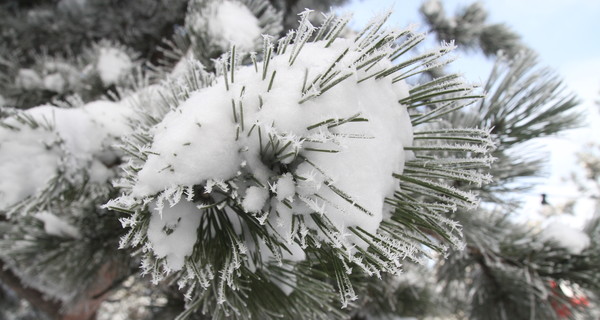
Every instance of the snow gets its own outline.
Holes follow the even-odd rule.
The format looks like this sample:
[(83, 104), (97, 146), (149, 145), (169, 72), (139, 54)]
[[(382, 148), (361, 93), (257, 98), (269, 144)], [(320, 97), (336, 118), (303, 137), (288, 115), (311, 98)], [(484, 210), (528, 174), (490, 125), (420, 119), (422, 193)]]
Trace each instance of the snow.
[[(320, 96), (300, 103), (305, 74), (309, 81), (328, 69), (346, 48), (354, 48), (354, 41), (338, 39), (327, 49), (323, 42), (307, 43), (294, 63), (290, 66), (290, 51), (271, 60), (267, 77), (263, 81), (261, 64), (257, 73), (253, 66), (241, 66), (235, 72), (235, 80), (226, 84), (222, 76), (211, 86), (197, 91), (178, 107), (170, 111), (159, 124), (151, 129), (154, 139), (148, 151), (148, 158), (139, 172), (131, 195), (139, 200), (155, 197), (163, 191), (176, 186), (186, 187), (205, 184), (209, 181), (227, 181), (241, 178), (245, 196), (241, 204), (248, 213), (269, 212), (274, 206), (279, 214), (269, 214), (268, 218), (283, 237), (292, 234), (291, 223), (293, 215), (317, 212), (325, 214), (342, 233), (347, 233), (346, 228), (359, 225), (368, 232), (375, 233), (384, 214), (384, 199), (398, 189), (398, 184), (392, 173), (402, 173), (406, 155), (403, 147), (412, 145), (412, 128), (406, 108), (396, 101), (406, 97), (408, 86), (402, 82), (393, 84), (390, 78), (372, 79), (357, 83), (361, 74), (352, 67), (358, 53), (351, 51), (335, 65), (334, 70), (353, 74)], [(278, 162), (287, 166), (289, 172), (279, 172), (260, 156), (270, 138), (279, 141), (281, 146), (289, 146), (280, 155), (290, 154)], [(366, 246), (360, 239), (345, 236), (340, 238), (349, 248), (354, 244)], [(289, 258), (293, 260), (304, 259), (304, 251), (298, 246)], [(159, 255), (166, 256), (168, 246), (177, 251), (178, 244), (169, 241)], [(369, 121), (337, 123), (353, 117), (365, 118)], [(250, 173), (260, 185), (240, 177)], [(275, 191), (272, 201), (267, 201), (270, 195), (267, 189), (270, 185)], [(175, 207), (163, 216), (180, 215)], [(281, 201), (290, 201), (291, 208), (285, 209)], [(270, 78), (276, 69), (276, 77), (270, 89)], [(391, 62), (382, 60), (382, 66), (391, 66)], [(153, 246), (159, 246), (159, 240), (155, 240)], [(317, 125), (328, 120), (327, 125)]]
[(131, 59), (127, 54), (127, 53), (117, 48), (107, 47), (109, 48), (100, 48), (98, 60), (96, 66), (99, 75), (104, 85), (107, 86), (117, 83), (121, 78), (127, 74), (134, 64)]
[(15, 80), (16, 85), (26, 90), (34, 90), (43, 87), (43, 82), (41, 78), (35, 70), (29, 69), (20, 69)]
[(0, 209), (5, 209), (28, 197), (33, 196), (44, 189), (49, 181), (61, 172), (68, 178), (79, 175), (78, 170), (86, 168), (91, 170), (91, 182), (106, 183), (114, 173), (107, 168), (107, 160), (115, 159), (114, 151), (109, 148), (119, 137), (131, 131), (125, 118), (130, 115), (131, 110), (116, 103), (104, 101), (95, 101), (78, 108), (68, 109), (45, 105), (23, 111), (23, 115), (34, 119), (40, 126), (33, 128), (20, 122), (14, 117), (3, 119), (4, 123), (18, 129), (14, 130), (0, 126)]
[(291, 198), (295, 195), (295, 191), (296, 185), (293, 179), (293, 177), (290, 173), (286, 173), (280, 177), (277, 181), (276, 188), (277, 200), (282, 201), (286, 199)]
[(44, 211), (36, 213), (34, 216), (40, 220), (44, 223), (44, 229), (47, 234), (56, 236), (61, 237), (68, 237), (77, 239), (81, 236), (78, 229), (49, 211)]
[(194, 59), (194, 55), (193, 50), (189, 49), (185, 55), (177, 62), (169, 74), (169, 78), (176, 78), (181, 77), (187, 73), (188, 73), (192, 66), (197, 66), (203, 68), (202, 63), (198, 60)]
[(0, 210), (8, 207), (43, 189), (49, 179), (55, 175), (62, 153), (56, 145), (57, 137), (39, 132), (41, 130), (36, 130), (23, 126), (19, 132), (0, 127)]
[(428, 16), (431, 16), (439, 14), (442, 9), (442, 8), (441, 4), (439, 0), (428, 0), (423, 3), (422, 8), (423, 13)]
[(130, 131), (125, 118), (129, 113), (130, 110), (116, 103), (105, 101), (95, 101), (76, 109), (69, 109), (59, 108), (48, 105), (34, 108), (27, 111), (28, 114), (41, 121), (49, 121), (52, 125), (55, 131), (64, 142), (66, 150), (71, 154), (77, 157), (89, 157), (102, 153), (103, 149), (114, 142), (114, 139)]
[(40, 74), (43, 75), (43, 89), (58, 93), (63, 93), (67, 91), (75, 91), (83, 86), (82, 79), (84, 76), (80, 70), (75, 66), (63, 61), (53, 58), (48, 58), (48, 60), (43, 61), (41, 65), (41, 70)]
[(248, 212), (252, 212), (255, 213), (261, 211), (267, 200), (269, 196), (268, 191), (262, 188), (254, 186), (250, 186), (246, 191), (246, 195), (242, 203), (243, 208)]
[(236, 131), (229, 114), (224, 109), (227, 105), (230, 109), (231, 99), (227, 95), (223, 95), (220, 88), (214, 87), (194, 94), (175, 112), (169, 113), (158, 126), (154, 128), (154, 142), (148, 159), (138, 176), (138, 182), (133, 191), (134, 195), (140, 197), (146, 196), (159, 192), (165, 188), (165, 182), (169, 185), (194, 185), (209, 179), (229, 179), (238, 171), (238, 166), (242, 161), (239, 152), (239, 146), (230, 142), (235, 140)]
[(553, 221), (542, 230), (540, 236), (542, 240), (551, 241), (568, 250), (572, 254), (579, 254), (590, 245), (590, 239), (588, 235), (582, 231), (565, 224), (558, 221)]
[(52, 74), (46, 75), (43, 79), (44, 88), (50, 91), (61, 93), (65, 88), (67, 83), (66, 82), (62, 76), (58, 73), (54, 73)]
[(231, 45), (235, 45), (239, 50), (246, 51), (250, 51), (254, 49), (257, 42), (261, 36), (261, 30), (258, 19), (254, 15), (243, 3), (235, 1), (215, 1), (210, 7), (207, 13), (202, 16), (197, 16), (195, 22), (192, 26), (192, 30), (199, 32), (208, 32), (209, 39), (217, 39), (217, 44), (221, 48), (225, 50), (229, 49)]
[(171, 270), (176, 271), (181, 269), (185, 262), (185, 257), (191, 255), (196, 239), (196, 231), (200, 223), (201, 214), (196, 207), (196, 204), (186, 201), (182, 201), (172, 207), (159, 208), (155, 202), (150, 205), (152, 214), (147, 231), (148, 239), (157, 258), (165, 258), (168, 266)]

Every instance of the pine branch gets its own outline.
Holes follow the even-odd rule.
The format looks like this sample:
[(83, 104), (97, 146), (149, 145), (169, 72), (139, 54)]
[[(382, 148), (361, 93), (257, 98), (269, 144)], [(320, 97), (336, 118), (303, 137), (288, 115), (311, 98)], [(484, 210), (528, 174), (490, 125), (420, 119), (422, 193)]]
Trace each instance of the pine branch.
[[(492, 203), (503, 203), (509, 205), (512, 200), (507, 200), (506, 195), (528, 189), (531, 185), (520, 178), (541, 176), (543, 165), (546, 160), (542, 150), (537, 149), (538, 153), (532, 152), (532, 145), (527, 143), (541, 137), (555, 135), (563, 131), (580, 126), (582, 118), (576, 97), (565, 90), (562, 80), (549, 69), (538, 66), (536, 55), (531, 52), (525, 52), (511, 60), (499, 57), (483, 89), (486, 93), (485, 97), (470, 108), (468, 112), (460, 111), (450, 115), (447, 120), (455, 126), (475, 126), (482, 124), (492, 129), (491, 133), (497, 145), (497, 149), (491, 154), (498, 160), (489, 172), (497, 179), (481, 188), (483, 198)], [(519, 186), (515, 185), (515, 181), (519, 181)]]
[[(263, 312), (282, 313), (279, 304), (300, 308), (299, 302), (310, 296), (321, 297), (322, 306), (311, 311), (316, 318), (341, 317), (347, 312), (334, 313), (332, 297), (337, 293), (343, 308), (353, 308), (362, 282), (349, 276), (354, 268), (364, 275), (399, 274), (402, 259), (420, 262), (433, 251), (445, 252), (448, 244), (461, 248), (460, 226), (446, 216), (451, 211), (476, 205), (476, 196), (447, 184), (447, 179), (477, 184), (485, 183), (490, 178), (473, 170), (489, 165), (493, 159), (487, 155), (494, 146), (487, 130), (469, 129), (432, 130), (430, 123), (472, 102), (478, 95), (472, 94), (473, 87), (452, 76), (408, 90), (403, 79), (425, 72), (434, 66), (446, 63), (452, 44), (411, 58), (409, 50), (424, 38), (407, 30), (389, 30), (382, 27), (389, 14), (376, 19), (352, 39), (342, 39), (339, 35), (349, 19), (326, 16), (323, 24), (317, 29), (309, 22), (310, 10), (300, 14), (300, 27), (275, 45), (270, 37), (263, 37), (263, 55), (252, 56), (252, 64), (245, 66), (240, 62), (236, 47), (216, 61), (214, 77), (207, 74), (199, 65), (159, 88), (160, 99), (149, 102), (154, 115), (140, 119), (141, 129), (127, 140), (122, 149), (132, 156), (123, 179), (118, 184), (126, 193), (105, 206), (125, 214), (121, 221), (128, 230), (121, 240), (121, 247), (144, 248), (142, 268), (157, 284), (174, 271), (189, 302), (188, 308), (179, 318), (185, 318), (200, 310), (208, 310), (220, 317), (271, 317)], [(343, 164), (348, 149), (363, 144), (367, 146), (401, 128), (418, 127), (414, 146), (411, 133), (396, 132), (394, 137), (401, 146), (400, 172), (389, 171), (383, 179), (401, 187), (379, 197), (368, 190), (356, 191), (353, 183), (338, 181), (345, 173), (326, 160), (338, 157)], [(382, 82), (394, 90), (381, 92), (390, 102), (344, 102), (344, 112), (330, 110), (342, 90), (377, 90)], [(304, 263), (325, 273), (314, 280), (319, 283), (334, 279), (335, 290), (315, 291), (320, 285), (304, 288), (298, 285)], [(398, 107), (410, 109), (400, 119), (404, 124), (379, 130), (377, 113), (400, 103)], [(324, 110), (316, 117), (287, 119), (287, 115), (269, 116), (282, 103), (296, 110)], [(260, 286), (275, 287), (291, 294), (264, 301), (256, 300), (254, 293)], [(192, 239), (184, 250), (175, 256), (159, 248), (184, 235)], [(268, 277), (255, 279), (257, 270), (271, 270), (276, 264), (288, 270), (293, 282), (270, 272)], [(228, 158), (219, 161), (219, 169), (211, 169), (216, 147), (230, 154), (234, 162), (227, 164)], [(368, 199), (380, 197), (389, 205), (386, 221), (379, 222), (384, 213)], [(218, 144), (202, 139), (220, 131)], [(158, 141), (171, 141), (175, 149), (164, 150)], [(197, 98), (205, 102), (206, 109), (191, 108)], [(168, 123), (177, 123), (184, 131), (173, 131)], [(415, 160), (406, 161), (404, 153), (416, 154)], [(360, 100), (373, 93), (366, 91), (355, 97)], [(298, 130), (290, 129), (288, 123), (299, 122)], [(205, 112), (214, 108), (208, 115), (193, 115), (188, 113)], [(315, 64), (314, 57), (323, 57), (323, 63)], [(248, 314), (240, 311), (254, 305)], [(380, 111), (363, 110), (363, 105)], [(227, 170), (216, 176), (214, 170)], [(277, 102), (283, 95), (289, 100)], [(187, 169), (185, 163), (197, 163)]]
[[(100, 39), (107, 39), (121, 43), (132, 48), (154, 62), (156, 57), (155, 48), (163, 37), (167, 37), (171, 34), (173, 25), (182, 25), (187, 1), (183, 0), (169, 1), (144, 0), (123, 4), (119, 3), (91, 0), (83, 3), (79, 2), (64, 2), (59, 5), (55, 2), (47, 3), (37, 3), (31, 7), (10, 9), (4, 7), (0, 12), (1, 29), (8, 31), (1, 35), (0, 42), (11, 48), (21, 48), (28, 66), (34, 53), (40, 48), (46, 48), (48, 54), (53, 55), (71, 50), (75, 55), (79, 54), (84, 47)], [(121, 32), (125, 29), (131, 32)]]
[(528, 50), (526, 46), (521, 41), (521, 37), (504, 24), (490, 24), (488, 21), (488, 14), (480, 2), (475, 2), (461, 9), (455, 16), (451, 17), (447, 16), (441, 1), (437, 0), (428, 0), (421, 6), (420, 11), (429, 27), (436, 35), (439, 41), (454, 41), (463, 48), (470, 50), (480, 50), (487, 56), (495, 56), (501, 54), (507, 55), (512, 58), (519, 54), (521, 51)]
[[(483, 317), (493, 319), (511, 318), (552, 319), (557, 318), (556, 305), (561, 298), (551, 286), (552, 282), (560, 282), (572, 288), (585, 287), (595, 291), (597, 272), (596, 262), (598, 258), (594, 248), (589, 248), (578, 254), (571, 252), (558, 242), (548, 241), (543, 234), (538, 234), (529, 229), (512, 223), (501, 213), (491, 213), (486, 217), (487, 221), (471, 217), (459, 219), (465, 224), (468, 251), (461, 253), (452, 253), (448, 260), (441, 263), (438, 269), (438, 276), (445, 287), (444, 294), (451, 295), (457, 286), (463, 285), (465, 292), (471, 292), (466, 301), (470, 308), (469, 317), (474, 319)], [(585, 314), (588, 310), (569, 306), (569, 312)], [(500, 312), (491, 315), (487, 313), (491, 306)], [(572, 236), (566, 233), (564, 237)]]

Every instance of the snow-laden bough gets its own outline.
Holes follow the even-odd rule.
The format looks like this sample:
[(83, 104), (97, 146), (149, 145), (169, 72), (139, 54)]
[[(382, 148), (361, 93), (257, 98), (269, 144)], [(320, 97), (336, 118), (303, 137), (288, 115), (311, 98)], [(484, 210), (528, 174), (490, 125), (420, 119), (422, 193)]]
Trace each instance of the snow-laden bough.
[[(90, 239), (110, 239), (109, 233), (118, 238), (120, 230), (114, 227), (116, 221), (107, 210), (102, 210), (98, 207), (109, 198), (112, 190), (109, 182), (117, 176), (120, 153), (111, 146), (120, 138), (130, 131), (127, 118), (132, 115), (131, 109), (120, 103), (104, 101), (59, 106), (44, 105), (25, 110), (4, 108), (0, 124), (0, 217), (1, 222), (0, 258), (8, 269), (21, 279), (23, 285), (34, 289), (55, 300), (70, 305), (82, 298), (93, 283), (100, 268), (120, 256), (109, 240), (91, 242)], [(66, 271), (70, 277), (64, 277)]]
[(26, 110), (11, 110), (9, 116), (0, 120), (0, 211), (9, 217), (16, 212), (23, 214), (48, 209), (49, 203), (60, 197), (60, 194), (74, 188), (80, 191), (87, 185), (105, 186), (115, 175), (113, 168), (117, 160), (117, 154), (111, 147), (119, 137), (127, 134), (130, 130), (126, 120), (132, 110), (117, 103), (106, 101), (96, 101), (78, 107), (70, 108), (63, 108), (50, 105), (44, 105)]
[(176, 29), (173, 39), (165, 41), (163, 51), (164, 56), (154, 68), (160, 74), (166, 74), (171, 77), (183, 74), (188, 67), (189, 62), (201, 62), (208, 70), (213, 70), (214, 59), (218, 58), (235, 45), (238, 51), (247, 53), (259, 50), (262, 43), (262, 35), (277, 36), (282, 32), (283, 12), (276, 10), (268, 0), (189, 0), (184, 26)]
[(185, 27), (190, 34), (192, 44), (203, 50), (217, 50), (221, 52), (227, 51), (231, 45), (237, 46), (239, 50), (250, 52), (260, 45), (261, 34), (277, 35), (281, 30), (282, 13), (275, 10), (267, 0), (233, 0), (213, 1), (193, 0), (188, 3), (188, 12), (186, 16)]
[[(269, 36), (263, 38), (262, 60), (251, 54), (251, 65), (241, 65), (235, 46), (216, 63), (216, 76), (197, 68), (164, 86), (163, 113), (146, 118), (146, 127), (135, 133), (124, 147), (132, 156), (127, 169), (128, 175), (118, 183), (125, 193), (106, 206), (130, 214), (121, 223), (130, 230), (122, 240), (122, 246), (142, 247), (145, 253), (142, 267), (158, 281), (171, 272), (180, 272), (180, 287), (188, 287), (188, 297), (197, 302), (207, 298), (201, 291), (214, 285), (218, 307), (235, 313), (235, 291), (250, 292), (247, 282), (258, 272), (288, 295), (317, 294), (308, 287), (293, 284), (305, 278), (310, 268), (332, 272), (344, 307), (356, 297), (349, 275), (354, 270), (375, 276), (382, 272), (399, 273), (403, 259), (421, 260), (433, 250), (444, 252), (446, 243), (461, 247), (460, 225), (444, 216), (449, 211), (476, 205), (476, 196), (448, 185), (447, 180), (481, 184), (491, 179), (477, 170), (490, 164), (492, 158), (487, 155), (493, 145), (486, 130), (450, 128), (432, 122), (442, 116), (474, 101), (473, 87), (454, 74), (410, 87), (405, 79), (449, 62), (451, 44), (410, 58), (401, 59), (425, 37), (410, 30), (388, 30), (382, 27), (388, 16), (379, 17), (350, 40), (339, 37), (349, 19), (326, 16), (319, 29), (310, 25), (308, 11), (301, 14), (300, 27), (274, 44)], [(331, 267), (319, 264), (330, 260)]]

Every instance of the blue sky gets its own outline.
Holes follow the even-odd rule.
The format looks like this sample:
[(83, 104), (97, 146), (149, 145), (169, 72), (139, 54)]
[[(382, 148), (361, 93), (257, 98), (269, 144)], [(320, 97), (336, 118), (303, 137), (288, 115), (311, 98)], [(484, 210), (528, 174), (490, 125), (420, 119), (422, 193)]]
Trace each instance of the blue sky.
[[(558, 71), (565, 79), (573, 82), (573, 89), (585, 98), (600, 96), (600, 34), (600, 0), (489, 0), (481, 1), (489, 13), (489, 21), (495, 23), (505, 23), (522, 36), (524, 42), (539, 53), (540, 62)], [(343, 9), (354, 13), (353, 26), (363, 26), (372, 15), (393, 8), (391, 23), (401, 27), (411, 24), (419, 24), (424, 28), (418, 9), (423, 2), (419, 0), (352, 0)], [(458, 68), (472, 78), (486, 78), (492, 62), (476, 54), (461, 53), (463, 60), (456, 63)], [(442, 0), (447, 12), (452, 15), (456, 10), (475, 1), (472, 0)], [(574, 81), (578, 78), (592, 76), (593, 70), (598, 70), (594, 81)], [(584, 89), (581, 82), (588, 83)], [(591, 87), (596, 87), (590, 93)]]
[[(587, 112), (588, 127), (574, 130), (559, 137), (540, 139), (539, 143), (549, 153), (548, 178), (540, 180), (539, 187), (528, 194), (523, 195), (525, 202), (524, 211), (535, 211), (539, 209), (539, 194), (543, 192), (548, 193), (550, 201), (558, 203), (577, 198), (581, 195), (572, 184), (564, 181), (577, 167), (575, 154), (583, 150), (587, 142), (595, 142), (600, 144), (600, 119), (597, 105), (593, 102), (600, 99), (600, 0), (489, 0), (481, 1), (489, 13), (489, 21), (493, 23), (505, 23), (522, 36), (523, 41), (538, 53), (540, 63), (553, 69), (562, 77), (568, 89), (578, 95), (582, 102), (581, 108)], [(353, 12), (353, 27), (361, 27), (374, 15), (392, 7), (393, 13), (390, 22), (393, 26), (404, 27), (410, 24), (416, 24), (425, 27), (417, 10), (424, 1), (418, 0), (350, 0), (349, 4), (339, 10)], [(469, 81), (484, 82), (494, 62), (478, 54), (460, 52), (458, 61), (453, 63), (452, 70), (462, 72)], [(591, 213), (593, 205), (592, 201), (583, 199), (578, 206), (576, 218), (568, 217), (565, 222), (580, 226)], [(447, 13), (452, 15), (460, 8), (474, 2), (474, 0), (441, 0)]]

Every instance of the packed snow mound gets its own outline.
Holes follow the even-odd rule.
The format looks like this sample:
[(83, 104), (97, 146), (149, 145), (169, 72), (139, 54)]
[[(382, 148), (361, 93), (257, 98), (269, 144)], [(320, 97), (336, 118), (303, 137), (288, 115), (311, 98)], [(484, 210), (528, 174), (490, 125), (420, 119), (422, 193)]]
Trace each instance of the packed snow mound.
[[(119, 220), (128, 231), (121, 239), (121, 247), (138, 247), (143, 255), (141, 267), (156, 283), (174, 272), (180, 275), (178, 285), (192, 292), (215, 286), (217, 305), (226, 305), (229, 293), (238, 291), (237, 280), (245, 281), (260, 269), (266, 272), (265, 280), (290, 295), (306, 258), (317, 264), (333, 259), (342, 307), (357, 298), (349, 275), (357, 268), (369, 275), (400, 274), (403, 259), (421, 262), (434, 251), (447, 251), (446, 241), (457, 248), (462, 248), (460, 224), (448, 218), (448, 212), (477, 205), (477, 196), (454, 187), (448, 180), (479, 184), (492, 180), (482, 169), (494, 160), (489, 154), (494, 144), (487, 129), (457, 128), (433, 125), (441, 116), (473, 103), (473, 88), (456, 74), (409, 87), (405, 80), (450, 62), (451, 44), (413, 56), (406, 53), (426, 37), (411, 30), (389, 30), (382, 27), (389, 15), (384, 13), (351, 39), (339, 38), (350, 18), (325, 15), (323, 24), (316, 29), (310, 21), (310, 9), (300, 14), (300, 27), (274, 43), (273, 37), (263, 36), (262, 53), (248, 55), (236, 47), (210, 63), (210, 72), (191, 62), (180, 76), (161, 84), (159, 100), (147, 102), (156, 113), (140, 115), (140, 129), (124, 141), (123, 149), (132, 156), (124, 167), (125, 175), (115, 184), (124, 190), (120, 197), (110, 200), (104, 207), (126, 214)], [(193, 0), (192, 12), (205, 10), (210, 3)], [(427, 228), (440, 237), (423, 232)], [(191, 19), (185, 19), (188, 32)], [(211, 44), (199, 43), (209, 49)]]
[(78, 171), (85, 168), (91, 182), (106, 183), (114, 174), (108, 167), (116, 156), (110, 146), (121, 136), (130, 131), (126, 118), (131, 111), (117, 103), (102, 101), (95, 101), (78, 108), (60, 108), (49, 105), (45, 105), (22, 111), (11, 117), (1, 120), (0, 135), (0, 210), (4, 210), (17, 203), (44, 190), (52, 180), (60, 176), (69, 179), (77, 179), (71, 175), (79, 176)]
[[(406, 108), (397, 101), (408, 96), (408, 86), (403, 82), (392, 83), (390, 78), (375, 79), (359, 82), (360, 74), (353, 65), (359, 52), (345, 54), (335, 65), (335, 69), (352, 74), (320, 96), (302, 101), (310, 92), (303, 93), (312, 79), (330, 67), (346, 49), (355, 46), (351, 40), (337, 39), (329, 48), (322, 42), (305, 44), (295, 62), (290, 66), (290, 53), (275, 56), (270, 62), (268, 76), (253, 66), (244, 66), (236, 69), (233, 81), (221, 78), (211, 86), (197, 91), (178, 107), (167, 114), (162, 121), (151, 129), (154, 138), (146, 161), (139, 172), (131, 193), (135, 199), (149, 198), (173, 187), (186, 187), (189, 191), (195, 186), (206, 186), (221, 181), (236, 181), (241, 207), (247, 212), (266, 217), (270, 212), (281, 221), (292, 220), (281, 215), (318, 213), (326, 215), (340, 231), (355, 225), (375, 234), (383, 215), (385, 198), (391, 196), (398, 188), (398, 181), (391, 175), (402, 172), (406, 156), (404, 147), (412, 144), (412, 128)], [(183, 256), (166, 256), (170, 267), (181, 266)], [(289, 224), (279, 223), (281, 229), (290, 228)], [(282, 234), (291, 234), (293, 230), (280, 230)]]

